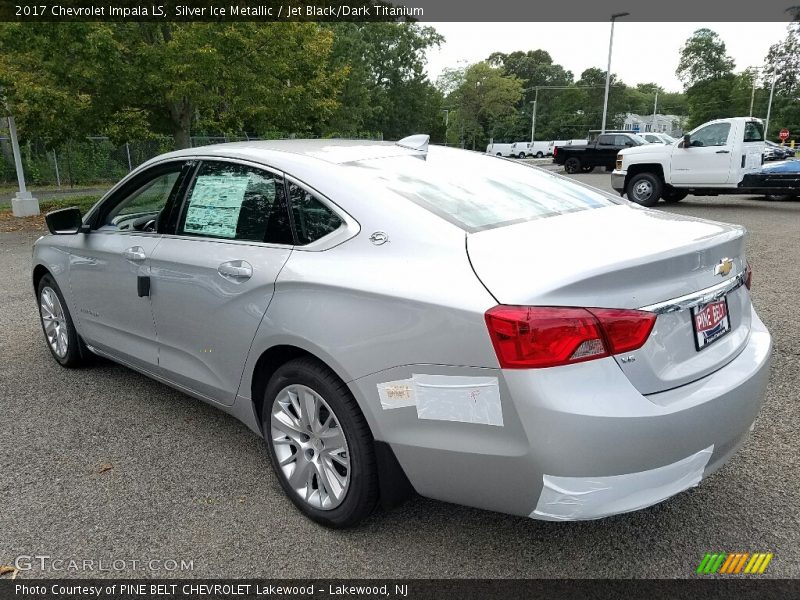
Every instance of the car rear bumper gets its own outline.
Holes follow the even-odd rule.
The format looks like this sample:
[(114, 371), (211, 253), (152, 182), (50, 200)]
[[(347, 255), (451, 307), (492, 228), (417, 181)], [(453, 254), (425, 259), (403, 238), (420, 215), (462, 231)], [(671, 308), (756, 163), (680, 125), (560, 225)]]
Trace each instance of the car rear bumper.
[(612, 188), (621, 194), (625, 192), (625, 181), (627, 173), (626, 171), (618, 170), (613, 170), (611, 176), (611, 184)]
[[(761, 406), (769, 372), (771, 337), (754, 312), (752, 331), (744, 350), (726, 366), (700, 380), (665, 392), (644, 396), (633, 387), (612, 358), (555, 368), (534, 370), (505, 370), (425, 365), (400, 367), (351, 382), (351, 388), (367, 411), (376, 439), (388, 442), (414, 488), (424, 496), (501, 512), (553, 520), (594, 519), (650, 506), (695, 485), (723, 464), (746, 438)], [(404, 381), (425, 370), (448, 377), (496, 379), (502, 413), (500, 419), (480, 413), (454, 412), (425, 413), (412, 404), (384, 409), (375, 387), (396, 378)]]

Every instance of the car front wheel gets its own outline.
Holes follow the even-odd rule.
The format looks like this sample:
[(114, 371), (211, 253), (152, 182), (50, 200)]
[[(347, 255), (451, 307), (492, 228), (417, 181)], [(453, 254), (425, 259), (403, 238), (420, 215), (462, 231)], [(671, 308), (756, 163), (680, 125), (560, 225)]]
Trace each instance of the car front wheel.
[(302, 358), (288, 362), (277, 370), (267, 385), (262, 412), (262, 427), (272, 466), (284, 491), (298, 508), (312, 520), (329, 527), (342, 528), (356, 525), (373, 511), (378, 498), (377, 475), (373, 440), (370, 430), (349, 389), (329, 368), (311, 358)]
[(631, 177), (626, 188), (628, 199), (641, 205), (649, 207), (656, 205), (660, 199), (663, 187), (660, 179), (656, 176), (650, 173), (640, 173)]
[(84, 365), (85, 348), (75, 329), (71, 316), (61, 291), (52, 276), (48, 274), (43, 276), (37, 285), (37, 294), (41, 324), (48, 347), (56, 361), (64, 367), (72, 368)]

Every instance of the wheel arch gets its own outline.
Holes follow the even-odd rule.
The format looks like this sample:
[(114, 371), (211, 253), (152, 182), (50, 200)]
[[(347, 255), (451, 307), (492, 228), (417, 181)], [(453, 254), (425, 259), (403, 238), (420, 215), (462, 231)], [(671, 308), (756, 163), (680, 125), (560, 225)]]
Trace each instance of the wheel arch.
[[(314, 359), (331, 370), (346, 384), (349, 380), (339, 365), (335, 365), (332, 359), (325, 360), (316, 352), (290, 342), (282, 342), (269, 347), (261, 352), (253, 367), (250, 382), (251, 403), (259, 428), (261, 428), (263, 408), (261, 400), (271, 377), (281, 366), (292, 360), (305, 357)], [(382, 507), (387, 510), (399, 505), (414, 494), (414, 489), (389, 444), (374, 438), (374, 446), (378, 468), (379, 500)], [(358, 394), (353, 395), (374, 437), (376, 429), (371, 412), (361, 405)]]
[(48, 274), (52, 276), (52, 274), (48, 268), (44, 264), (39, 263), (34, 266), (32, 273), (32, 281), (35, 294), (38, 290), (39, 283), (44, 276)]
[(629, 182), (632, 177), (641, 173), (650, 173), (660, 178), (662, 184), (666, 184), (664, 177), (664, 173), (663, 166), (658, 163), (641, 163), (628, 166), (625, 182), (626, 189)]

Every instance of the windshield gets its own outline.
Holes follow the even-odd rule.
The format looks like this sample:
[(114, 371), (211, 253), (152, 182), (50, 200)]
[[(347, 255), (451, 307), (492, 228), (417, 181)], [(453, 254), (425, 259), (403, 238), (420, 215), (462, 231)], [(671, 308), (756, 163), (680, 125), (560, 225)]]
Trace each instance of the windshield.
[(431, 147), (426, 160), (411, 155), (360, 161), (344, 164), (357, 174), (411, 201), (470, 232), (578, 211), (615, 205), (622, 202), (613, 197), (563, 177), (521, 164), (458, 150)]
[(640, 135), (634, 133), (631, 137), (638, 141), (640, 145), (644, 144), (648, 144), (651, 142), (646, 139)]

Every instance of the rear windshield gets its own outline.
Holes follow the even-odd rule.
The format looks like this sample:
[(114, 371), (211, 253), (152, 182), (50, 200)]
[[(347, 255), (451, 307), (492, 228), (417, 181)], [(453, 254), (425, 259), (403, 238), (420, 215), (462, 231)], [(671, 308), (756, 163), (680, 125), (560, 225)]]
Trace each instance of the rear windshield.
[(569, 179), (511, 161), (469, 152), (431, 147), (426, 160), (409, 155), (353, 162), (346, 165), (384, 187), (470, 232), (595, 208), (610, 206), (622, 203), (614, 197)]
[(743, 142), (759, 142), (764, 141), (764, 135), (762, 123), (755, 121), (747, 121), (745, 124)]

